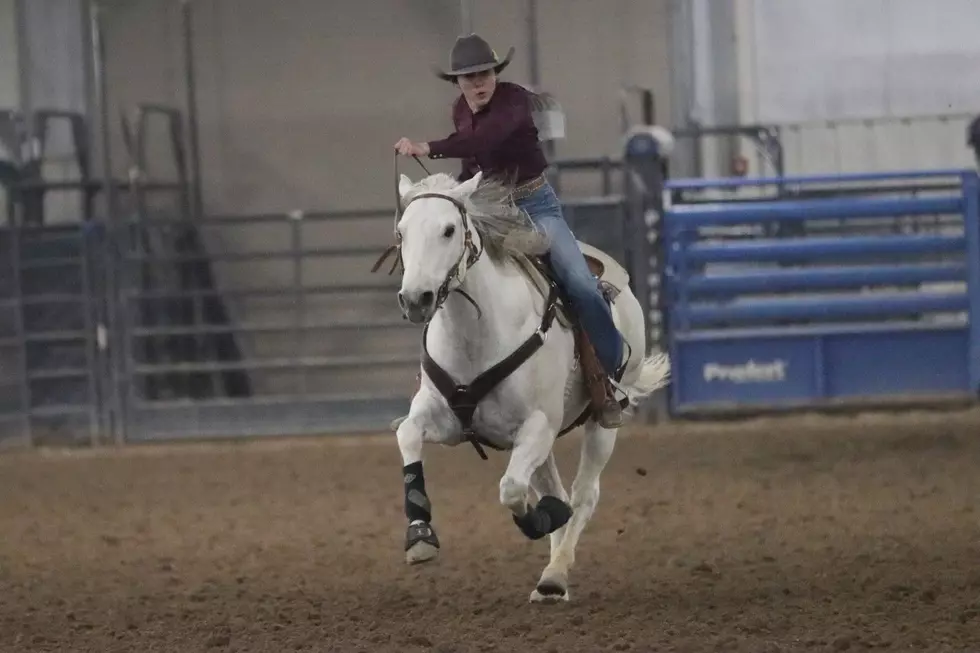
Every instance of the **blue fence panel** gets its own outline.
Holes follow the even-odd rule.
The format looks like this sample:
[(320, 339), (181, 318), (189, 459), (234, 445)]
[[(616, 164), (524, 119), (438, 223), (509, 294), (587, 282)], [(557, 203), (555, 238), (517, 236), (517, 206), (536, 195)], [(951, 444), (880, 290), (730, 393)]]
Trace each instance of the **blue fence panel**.
[[(817, 198), (783, 196), (767, 200), (709, 201), (667, 207), (662, 227), (666, 261), (663, 282), (667, 295), (667, 338), (673, 362), (672, 412), (680, 414), (737, 408), (775, 408), (888, 398), (948, 395), (977, 396), (980, 386), (980, 183), (974, 170), (941, 171), (761, 180), (680, 180), (669, 183), (666, 191), (777, 184), (800, 191), (812, 184), (948, 179), (955, 190), (900, 192), (890, 185), (887, 197), (869, 185), (867, 192)], [(790, 237), (771, 237), (756, 228), (761, 224), (794, 224)]]

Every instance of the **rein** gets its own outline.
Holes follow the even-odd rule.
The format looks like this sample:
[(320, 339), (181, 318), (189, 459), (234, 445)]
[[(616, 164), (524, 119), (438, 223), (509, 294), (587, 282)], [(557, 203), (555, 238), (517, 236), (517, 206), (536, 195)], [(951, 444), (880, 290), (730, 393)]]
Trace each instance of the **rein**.
[[(393, 228), (396, 244), (389, 246), (370, 269), (374, 274), (393, 252), (397, 255), (388, 273), (389, 276), (400, 266), (404, 272), (404, 266), (401, 254), (401, 236), (398, 231), (397, 226), (407, 206), (418, 199), (429, 198), (437, 198), (451, 202), (459, 212), (464, 233), (464, 244), (456, 263), (450, 268), (444, 281), (438, 289), (436, 297), (435, 310), (439, 309), (446, 300), (451, 292), (458, 292), (476, 309), (478, 317), (482, 317), (482, 310), (471, 296), (459, 287), (452, 290), (449, 287), (454, 278), (462, 282), (461, 273), (473, 266), (482, 254), (482, 247), (478, 249), (473, 242), (467, 212), (462, 203), (451, 196), (440, 193), (423, 193), (413, 197), (403, 208), (398, 188), (398, 154), (394, 159), (394, 184), (396, 210)], [(432, 174), (417, 156), (412, 156), (427, 174)], [(465, 268), (461, 267), (465, 261)]]
[[(397, 228), (398, 223), (403, 215), (404, 210), (401, 204), (401, 200), (398, 188), (399, 179), (398, 168), (398, 154), (394, 154), (394, 186), (395, 204), (396, 210), (393, 225), (393, 233), (397, 243), (385, 249), (379, 258), (371, 268), (372, 273), (376, 272), (388, 257), (393, 253), (397, 253), (397, 256), (388, 273), (389, 277), (395, 270), (401, 263), (402, 271), (404, 267), (401, 257), (400, 248), (401, 238)], [(414, 159), (428, 176), (432, 174), (417, 155), (412, 155)]]

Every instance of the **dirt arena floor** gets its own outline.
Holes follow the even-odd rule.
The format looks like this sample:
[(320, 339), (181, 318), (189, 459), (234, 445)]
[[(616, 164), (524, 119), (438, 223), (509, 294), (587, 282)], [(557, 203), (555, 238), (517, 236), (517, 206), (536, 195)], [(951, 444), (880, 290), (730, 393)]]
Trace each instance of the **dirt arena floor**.
[[(427, 450), (427, 480), (443, 548), (441, 558), (429, 566), (404, 566), (400, 462), (393, 436), (145, 446), (114, 450), (6, 452), (0, 458), (0, 651), (164, 651), (506, 652), (682, 651), (980, 651), (980, 412), (959, 412), (759, 419), (728, 425), (696, 424), (625, 433), (604, 476), (599, 509), (581, 541), (568, 605), (532, 606), (526, 599), (547, 559), (547, 541), (525, 541), (497, 501), (497, 483), (507, 458), (497, 452), (485, 463), (469, 448)], [(567, 488), (577, 457), (577, 433), (559, 442), (559, 457)]]

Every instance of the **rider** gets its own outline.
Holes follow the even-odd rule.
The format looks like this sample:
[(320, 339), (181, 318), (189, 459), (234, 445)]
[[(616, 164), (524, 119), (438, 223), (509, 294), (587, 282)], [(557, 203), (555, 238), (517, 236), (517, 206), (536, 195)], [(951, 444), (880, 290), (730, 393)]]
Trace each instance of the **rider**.
[(486, 41), (475, 33), (457, 39), (450, 53), (451, 69), (447, 72), (437, 70), (435, 74), (459, 87), (461, 94), (453, 103), (452, 116), (456, 131), (444, 139), (422, 142), (401, 138), (395, 145), (398, 154), (462, 159), (461, 182), (470, 178), (480, 169), (486, 176), (514, 183), (513, 200), (550, 239), (550, 264), (584, 328), (579, 339), (583, 370), (589, 386), (592, 407), (597, 423), (609, 429), (622, 424), (622, 412), (609, 379), (616, 374), (621, 360), (623, 345), (609, 308), (563, 215), (561, 203), (543, 173), (547, 165), (532, 115), (533, 93), (514, 83), (498, 80), (497, 75), (510, 63), (514, 47), (500, 60)]

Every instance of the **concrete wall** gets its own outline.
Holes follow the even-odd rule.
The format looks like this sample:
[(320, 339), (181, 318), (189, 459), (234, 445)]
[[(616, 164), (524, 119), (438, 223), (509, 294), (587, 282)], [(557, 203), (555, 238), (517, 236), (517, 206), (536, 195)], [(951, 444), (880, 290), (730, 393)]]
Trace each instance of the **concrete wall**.
[(50, 108), (86, 113), (88, 106), (86, 68), (89, 56), (87, 41), (85, 4), (84, 0), (27, 0), (21, 2), (22, 52), (21, 70), (24, 77), (22, 104), (24, 110)]
[(17, 14), (16, 10), (17, 0), (0, 0), (0, 108), (9, 109), (18, 107), (20, 103), (20, 86), (18, 43), (17, 32)]
[[(402, 134), (421, 140), (447, 134), (453, 88), (430, 74), (430, 64), (444, 62), (460, 27), (457, 0), (373, 0), (341, 4), (319, 0), (196, 0), (195, 6), (202, 144), (208, 209), (216, 213), (389, 205), (390, 147)], [(622, 85), (637, 84), (655, 88), (664, 118), (669, 121), (666, 0), (540, 0), (539, 8), (542, 85), (557, 95), (567, 112), (569, 138), (557, 146), (559, 156), (618, 154), (619, 117), (617, 92)], [(180, 29), (175, 1), (145, 0), (115, 7), (107, 17), (108, 77), (113, 106), (126, 106), (139, 101), (181, 102), (184, 93), (179, 49)], [(528, 75), (524, 0), (496, 0), (474, 3), (473, 25), (502, 52), (513, 43), (518, 51), (506, 77), (525, 84)]]
[[(21, 0), (19, 23), (21, 91), (20, 108), (26, 113), (36, 110), (51, 109), (87, 114), (89, 101), (88, 72), (89, 52), (85, 0)], [(63, 119), (51, 123), (45, 141), (45, 164), (41, 173), (48, 181), (66, 181), (78, 179), (81, 175), (76, 162), (69, 123)], [(45, 198), (45, 219), (49, 224), (78, 222), (83, 212), (83, 194), (74, 190), (47, 194)]]
[[(194, 4), (204, 197), (207, 212), (212, 215), (376, 207), (384, 209), (386, 219), (333, 225), (306, 223), (301, 233), (304, 247), (350, 244), (386, 245), (391, 235), (392, 187), (392, 145), (402, 135), (421, 140), (448, 135), (454, 88), (431, 74), (431, 64), (445, 64), (460, 27), (458, 0), (369, 0), (343, 3), (318, 0), (197, 0)], [(627, 84), (654, 87), (664, 119), (669, 120), (667, 0), (539, 0), (541, 85), (558, 97), (566, 111), (568, 139), (557, 146), (558, 156), (592, 156), (619, 153), (619, 88)], [(185, 92), (180, 48), (181, 28), (177, 3), (167, 0), (120, 3), (106, 16), (107, 73), (112, 115), (139, 102), (183, 103)], [(474, 27), (502, 53), (512, 44), (518, 51), (505, 77), (525, 84), (529, 77), (524, 0), (472, 2)], [(350, 334), (337, 339), (313, 338), (304, 351), (319, 355), (417, 351), (417, 332), (401, 330)], [(306, 320), (397, 315), (394, 295), (311, 299), (304, 309)], [(213, 251), (285, 249), (289, 241), (289, 220), (277, 226), (207, 230), (205, 236)], [(215, 266), (222, 287), (285, 285), (294, 282), (297, 271), (286, 261)], [(305, 284), (378, 282), (379, 275), (369, 275), (370, 257), (307, 261), (299, 271)], [(231, 309), (241, 322), (290, 321), (297, 307), (291, 296), (237, 303)], [(403, 390), (414, 371), (381, 379), (358, 375), (325, 375), (306, 379), (307, 389), (355, 389), (383, 381)], [(294, 335), (244, 338), (244, 345), (254, 355), (281, 355), (291, 351)], [(295, 389), (288, 380), (264, 376), (265, 391)], [(113, 128), (115, 172), (124, 172), (117, 126)], [(151, 172), (166, 176), (165, 154), (158, 152)], [(429, 163), (433, 170), (457, 170), (458, 162)], [(410, 159), (403, 170), (416, 177), (421, 173)], [(582, 192), (595, 192), (599, 184), (582, 182)]]

